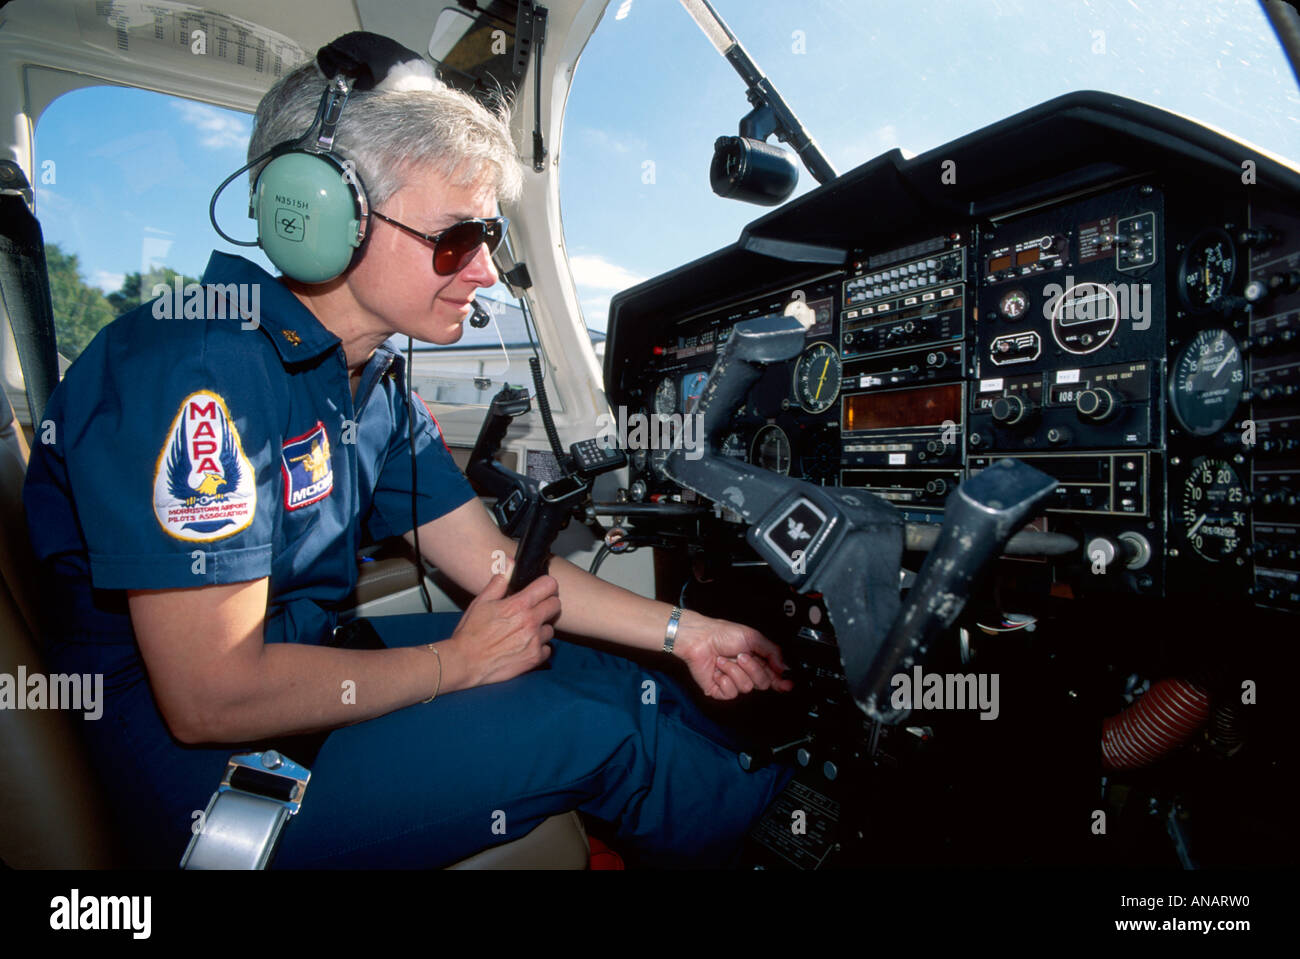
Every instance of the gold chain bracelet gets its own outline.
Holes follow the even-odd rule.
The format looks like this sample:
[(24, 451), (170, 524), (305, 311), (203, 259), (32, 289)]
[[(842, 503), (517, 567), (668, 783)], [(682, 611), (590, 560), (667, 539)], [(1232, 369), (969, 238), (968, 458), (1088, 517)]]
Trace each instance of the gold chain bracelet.
[(437, 696), (441, 686), (442, 676), (442, 670), (440, 654), (434, 643), (425, 644), (424, 648), (432, 652), (438, 660), (438, 677), (436, 686), (433, 695), (427, 699), (423, 701), (423, 704), (431, 703)]

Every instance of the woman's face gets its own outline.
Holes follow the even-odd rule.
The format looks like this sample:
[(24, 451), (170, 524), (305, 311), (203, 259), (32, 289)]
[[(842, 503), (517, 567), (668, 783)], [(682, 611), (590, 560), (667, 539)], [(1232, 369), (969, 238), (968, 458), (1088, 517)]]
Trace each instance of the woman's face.
[[(445, 345), (459, 341), (465, 320), (472, 314), (472, 299), (477, 289), (492, 286), (498, 278), (485, 245), (481, 246), (471, 261), (453, 276), (439, 276), (432, 267), (434, 245), (372, 215), (365, 254), (345, 279), (358, 303), (378, 319), (386, 331), (408, 335), (424, 341)], [(422, 233), (435, 234), (463, 219), (492, 216), (496, 214), (496, 196), (489, 176), (469, 186), (455, 186), (439, 173), (429, 168), (415, 168), (395, 194), (378, 207), (378, 211)]]

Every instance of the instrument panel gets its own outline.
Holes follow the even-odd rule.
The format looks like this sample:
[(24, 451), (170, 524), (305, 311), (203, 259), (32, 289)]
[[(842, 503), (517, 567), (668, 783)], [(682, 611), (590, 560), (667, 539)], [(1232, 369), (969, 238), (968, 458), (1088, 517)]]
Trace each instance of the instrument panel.
[[(940, 522), (944, 500), (960, 482), (1004, 457), (1024, 458), (1061, 483), (1038, 529), (1071, 534), (1085, 547), (1071, 562), (1052, 564), (1053, 594), (1074, 598), (1111, 593), (1157, 598), (1213, 592), (1232, 601), (1300, 612), (1300, 226), (1293, 172), (1275, 177), (1291, 189), (1205, 189), (1202, 173), (1175, 149), (1143, 143), (1141, 169), (1124, 170), (1102, 133), (1073, 160), (1043, 148), (1036, 166), (1007, 121), (972, 150), (991, 169), (957, 204), (935, 197), (893, 217), (894, 229), (853, 215), (878, 197), (872, 163), (839, 179), (835, 202), (816, 203), (816, 192), (757, 222), (794, 249), (809, 232), (840, 241), (844, 254), (826, 267), (763, 257), (765, 268), (712, 284), (710, 261), (740, 261), (748, 241), (666, 277), (691, 289), (700, 309), (656, 312), (638, 338), (618, 334), (619, 313), (637, 312), (637, 289), (616, 297), (606, 382), (632, 413), (689, 418), (717, 353), (736, 323), (805, 302), (815, 316), (799, 358), (769, 367), (729, 425), (721, 451), (758, 466), (820, 484), (866, 489), (896, 504), (911, 521)], [(692, 502), (662, 474), (665, 449), (633, 449), (630, 500)], [(1010, 189), (995, 144), (1018, 143), (1019, 175)], [(1111, 102), (1104, 110), (1158, 115), (1152, 108)], [(1190, 137), (1187, 122), (1161, 114), (1160, 124)], [(715, 526), (738, 520), (715, 506)], [(1104, 113), (1085, 94), (1071, 99)]]
[[(692, 406), (706, 391), (717, 348), (743, 319), (814, 309), (799, 356), (766, 368), (726, 426), (721, 453), (815, 484), (868, 492), (896, 507), (906, 522), (902, 587), (959, 486), (1006, 458), (1020, 459), (1058, 482), (1032, 529), (1066, 550), (1003, 556), (944, 636), (913, 667), (953, 677), (999, 676), (1006, 698), (996, 724), (928, 707), (902, 727), (867, 722), (847, 686), (844, 643), (821, 594), (790, 589), (748, 542), (742, 516), (673, 484), (662, 471), (666, 449), (634, 449), (627, 498), (641, 507), (615, 519), (637, 541), (654, 545), (659, 598), (754, 626), (783, 648), (798, 693), (769, 699), (750, 719), (766, 752), (792, 755), (800, 801), (852, 811), (835, 836), (848, 860), (872, 862), (891, 835), (928, 838), (939, 862), (964, 842), (968, 861), (1142, 861), (1150, 842), (1181, 841), (1174, 812), (1156, 822), (1151, 809), (1178, 809), (1195, 822), (1206, 861), (1230, 861), (1245, 844), (1263, 859), (1290, 827), (1279, 821), (1263, 841), (1233, 831), (1246, 814), (1219, 788), (1227, 761), (1246, 776), (1285, 750), (1251, 693), (1260, 677), (1290, 673), (1300, 575), (1300, 174), (1186, 120), (1106, 93), (1064, 96), (913, 159), (888, 153), (752, 222), (733, 245), (614, 297), (605, 358), (606, 393), (620, 416), (669, 419), (668, 442), (693, 442)], [(1213, 704), (1202, 731), (1161, 768), (1106, 770), (1099, 764), (1097, 734), (1164, 677), (1179, 677)], [(789, 809), (775, 806), (756, 836), (755, 862), (774, 863), (785, 853)], [(1036, 828), (1024, 828), (1025, 804), (1007, 800), (1024, 781), (1054, 797)], [(1107, 838), (1077, 827), (1100, 808), (1113, 818)], [(985, 823), (1010, 815), (1015, 823), (984, 843)], [(1026, 781), (1023, 756), (1036, 757)]]

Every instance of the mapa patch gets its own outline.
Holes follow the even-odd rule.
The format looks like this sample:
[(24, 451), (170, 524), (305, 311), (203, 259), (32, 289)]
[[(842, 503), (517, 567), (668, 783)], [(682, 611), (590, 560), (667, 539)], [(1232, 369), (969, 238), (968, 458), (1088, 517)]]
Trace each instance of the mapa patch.
[(182, 403), (157, 461), (153, 497), (156, 517), (167, 535), (186, 541), (202, 542), (226, 538), (250, 526), (256, 511), (256, 488), (254, 471), (242, 448), (240, 438), (224, 400), (212, 391), (199, 391), (188, 396)]
[(332, 467), (328, 437), (323, 424), (318, 421), (315, 428), (300, 437), (287, 441), (282, 449), (282, 470), (284, 481), (284, 502), (287, 509), (294, 510), (322, 500), (332, 492)]

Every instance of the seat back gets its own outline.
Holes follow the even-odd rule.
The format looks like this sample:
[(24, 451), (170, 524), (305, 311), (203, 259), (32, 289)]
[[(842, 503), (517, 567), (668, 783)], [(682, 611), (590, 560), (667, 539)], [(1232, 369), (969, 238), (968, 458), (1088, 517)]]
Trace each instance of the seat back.
[[(83, 744), (73, 725), (82, 716), (55, 710), (0, 709), (0, 861), (11, 868), (106, 868), (117, 862), (101, 784), (90, 767)], [(30, 451), (6, 395), (0, 390), (0, 672), (16, 685), (20, 665), (28, 676), (45, 672), (38, 650), (39, 616), (36, 563), (31, 551), (21, 496)], [(27, 690), (14, 688), (15, 695), (22, 698)]]

